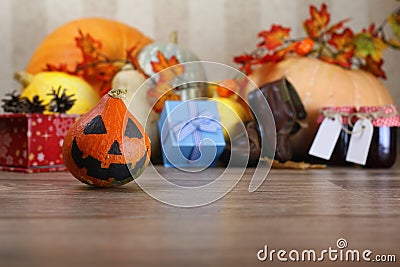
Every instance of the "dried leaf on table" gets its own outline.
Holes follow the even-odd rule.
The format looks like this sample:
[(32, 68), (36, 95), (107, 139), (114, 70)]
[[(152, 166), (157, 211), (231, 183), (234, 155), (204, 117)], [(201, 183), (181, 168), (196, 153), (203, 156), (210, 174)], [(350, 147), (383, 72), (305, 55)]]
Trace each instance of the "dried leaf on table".
[[(326, 165), (320, 164), (312, 164), (304, 162), (299, 162), (289, 161), (283, 162), (283, 163), (276, 160), (272, 160), (272, 163), (271, 168), (276, 169), (296, 169), (300, 170), (311, 169), (322, 169), (326, 168)], [(271, 159), (265, 157), (261, 159), (265, 161), (271, 164)]]

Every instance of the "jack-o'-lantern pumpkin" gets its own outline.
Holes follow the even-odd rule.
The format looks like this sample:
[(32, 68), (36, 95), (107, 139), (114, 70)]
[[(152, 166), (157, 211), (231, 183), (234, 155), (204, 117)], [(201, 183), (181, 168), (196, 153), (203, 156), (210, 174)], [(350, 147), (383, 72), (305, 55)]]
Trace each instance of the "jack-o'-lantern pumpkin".
[(116, 187), (127, 183), (133, 180), (143, 172), (149, 161), (151, 149), (149, 139), (143, 128), (133, 115), (128, 111), (121, 97), (127, 91), (119, 89), (112, 89), (108, 94), (104, 95), (96, 107), (81, 117), (70, 129), (65, 137), (62, 151), (65, 164), (72, 175), (82, 182), (97, 187)]

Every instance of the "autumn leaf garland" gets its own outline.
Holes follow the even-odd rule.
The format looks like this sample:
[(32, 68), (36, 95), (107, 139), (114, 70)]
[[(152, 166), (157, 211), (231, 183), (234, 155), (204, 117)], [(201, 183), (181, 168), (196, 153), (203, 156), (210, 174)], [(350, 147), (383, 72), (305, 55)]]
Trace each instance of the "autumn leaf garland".
[(102, 41), (95, 39), (90, 33), (85, 33), (79, 29), (78, 32), (79, 35), (75, 38), (76, 47), (81, 51), (82, 57), (82, 61), (77, 63), (76, 67), (73, 69), (68, 69), (67, 64), (62, 63), (58, 65), (47, 64), (44, 71), (58, 71), (79, 76), (88, 81), (92, 81), (95, 80), (101, 82), (102, 85), (100, 91), (105, 92), (109, 90), (108, 85), (117, 72), (127, 63), (132, 63), (138, 70), (136, 59), (132, 56), (132, 52), (137, 48), (134, 46), (127, 50), (125, 58), (119, 59), (111, 59), (106, 55), (102, 53)]
[[(247, 74), (251, 73), (254, 65), (270, 62), (278, 62), (284, 59), (286, 55), (291, 54), (299, 56), (315, 57), (332, 64), (335, 64), (347, 69), (356, 68), (362, 69), (372, 73), (377, 77), (386, 78), (385, 73), (382, 68), (383, 62), (383, 52), (387, 47), (391, 47), (395, 49), (400, 49), (400, 8), (391, 13), (387, 19), (377, 28), (373, 23), (367, 28), (358, 33), (356, 33), (344, 24), (349, 21), (348, 17), (332, 25), (330, 23), (330, 15), (326, 4), (322, 4), (319, 10), (314, 6), (309, 7), (310, 17), (303, 22), (303, 27), (307, 35), (306, 37), (294, 39), (290, 37), (290, 28), (275, 24), (271, 26), (270, 30), (263, 30), (258, 35), (261, 40), (253, 52), (244, 54), (234, 57), (234, 62), (241, 65), (241, 70)], [(385, 36), (384, 28), (387, 24), (391, 27), (393, 37), (389, 39)]]

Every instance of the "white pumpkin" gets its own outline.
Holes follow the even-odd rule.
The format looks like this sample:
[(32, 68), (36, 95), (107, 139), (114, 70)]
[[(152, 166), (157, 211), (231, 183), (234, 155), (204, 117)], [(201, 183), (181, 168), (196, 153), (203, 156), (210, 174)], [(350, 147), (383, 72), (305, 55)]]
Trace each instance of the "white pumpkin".
[(112, 81), (112, 88), (128, 89), (124, 102), (129, 110), (141, 124), (145, 127), (145, 131), (151, 140), (152, 152), (152, 158), (161, 157), (160, 152), (160, 145), (157, 124), (159, 115), (152, 110), (151, 105), (146, 101), (147, 87), (140, 88), (145, 85), (146, 79), (141, 73), (134, 69), (131, 64), (126, 64), (114, 77)]

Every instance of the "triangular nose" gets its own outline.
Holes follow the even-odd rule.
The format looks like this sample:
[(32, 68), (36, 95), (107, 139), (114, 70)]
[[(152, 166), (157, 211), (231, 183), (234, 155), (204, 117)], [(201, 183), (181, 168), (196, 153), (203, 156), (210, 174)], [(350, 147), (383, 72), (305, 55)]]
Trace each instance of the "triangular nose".
[(122, 153), (120, 149), (120, 147), (116, 139), (111, 146), (108, 152), (108, 154), (118, 155), (122, 155)]

